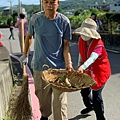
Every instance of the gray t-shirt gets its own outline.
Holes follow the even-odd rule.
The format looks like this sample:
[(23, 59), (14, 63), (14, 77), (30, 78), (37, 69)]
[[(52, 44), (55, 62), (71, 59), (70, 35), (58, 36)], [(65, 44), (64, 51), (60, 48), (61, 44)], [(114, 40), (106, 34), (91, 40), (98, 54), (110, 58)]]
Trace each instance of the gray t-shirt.
[(34, 66), (33, 66), (35, 70), (43, 70), (43, 65), (45, 64), (52, 68), (64, 69), (65, 67), (64, 59), (63, 54), (63, 40), (71, 40), (71, 28), (69, 19), (67, 17), (60, 13), (57, 13), (57, 15), (55, 19), (51, 20), (47, 19), (44, 15), (44, 12), (40, 12), (35, 14), (34, 14), (29, 22), (28, 33), (31, 35), (35, 34), (34, 49)]

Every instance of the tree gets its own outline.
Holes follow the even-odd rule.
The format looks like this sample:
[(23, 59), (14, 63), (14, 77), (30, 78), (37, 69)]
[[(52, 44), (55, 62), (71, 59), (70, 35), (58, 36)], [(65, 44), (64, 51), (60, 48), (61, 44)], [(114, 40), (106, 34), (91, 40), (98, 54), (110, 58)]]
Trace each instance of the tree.
[(18, 16), (18, 12), (16, 11), (14, 11), (12, 15), (13, 21), (14, 24), (16, 21), (16, 17)]
[(11, 23), (9, 22), (13, 20), (12, 16), (8, 16), (7, 21), (7, 25), (8, 25)]
[(83, 12), (85, 10), (82, 8), (81, 8), (77, 9), (77, 10), (74, 14), (74, 16), (77, 16)]
[(89, 12), (99, 14), (100, 12), (101, 11), (96, 8), (93, 8), (89, 10), (91, 11)]
[(57, 11), (61, 13), (62, 13), (62, 10), (59, 6), (57, 10)]
[(40, 9), (37, 9), (33, 11), (33, 15), (34, 14), (38, 12), (40, 12)]

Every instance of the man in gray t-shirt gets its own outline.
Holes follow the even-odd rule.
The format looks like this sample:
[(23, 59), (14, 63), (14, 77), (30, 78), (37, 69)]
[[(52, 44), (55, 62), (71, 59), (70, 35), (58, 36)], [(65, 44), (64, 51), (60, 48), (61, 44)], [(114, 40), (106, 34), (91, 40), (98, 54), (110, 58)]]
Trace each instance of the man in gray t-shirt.
[(52, 111), (51, 103), (52, 97), (52, 92), (53, 94), (53, 114), (54, 120), (68, 120), (67, 113), (67, 97), (65, 92), (62, 92), (55, 89), (51, 86), (45, 87), (47, 84), (41, 79), (43, 69), (43, 65), (48, 65), (50, 68), (65, 69), (69, 71), (72, 70), (72, 65), (70, 51), (69, 41), (71, 38), (71, 33), (70, 22), (68, 18), (64, 15), (56, 11), (58, 7), (60, 0), (42, 0), (42, 4), (45, 11), (37, 13), (32, 16), (29, 22), (28, 31), (25, 42), (25, 49), (23, 54), (20, 58), (21, 63), (22, 62), (26, 62), (27, 54), (30, 44), (29, 42), (32, 38), (33, 34), (35, 35), (34, 48), (34, 61), (33, 65), (34, 77), (35, 93), (39, 100), (41, 116), (40, 120), (48, 120), (48, 117), (51, 115)]
[(71, 39), (71, 35), (70, 24), (68, 18), (66, 18), (63, 14), (57, 13), (56, 17), (52, 20), (48, 20), (44, 15), (44, 12), (40, 12), (33, 15), (33, 16), (29, 23), (28, 32), (31, 35), (33, 35), (33, 27), (34, 29), (35, 35), (34, 52), (34, 66), (33, 66), (35, 70), (40, 70), (44, 69), (41, 67), (45, 64), (46, 64), (51, 68), (60, 68), (65, 69), (65, 65), (63, 53), (63, 41), (65, 40), (69, 41)]

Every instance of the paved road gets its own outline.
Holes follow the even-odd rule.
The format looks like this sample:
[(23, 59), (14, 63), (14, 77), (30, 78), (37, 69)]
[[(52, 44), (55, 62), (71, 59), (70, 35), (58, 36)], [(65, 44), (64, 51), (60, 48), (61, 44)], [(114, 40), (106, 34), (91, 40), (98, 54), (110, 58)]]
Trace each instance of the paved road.
[[(120, 54), (109, 52), (108, 53), (111, 65), (112, 70), (112, 74), (103, 91), (103, 96), (105, 108), (105, 115), (107, 119), (108, 120), (120, 120)], [(80, 112), (84, 107), (83, 102), (82, 104), (82, 99), (80, 95), (80, 91), (75, 92), (69, 93), (68, 94), (68, 114), (69, 120), (96, 120), (95, 117), (95, 115), (93, 111), (88, 114), (84, 115), (81, 115)], [(15, 40), (10, 40), (8, 39), (10, 32), (9, 34), (9, 29), (0, 29), (2, 31), (3, 35), (2, 41), (4, 45), (8, 49), (10, 53), (14, 54), (18, 54), (20, 53), (20, 49), (18, 39), (17, 33), (18, 31), (16, 28), (14, 32), (15, 36)], [(78, 67), (77, 66), (77, 55), (78, 57), (77, 44), (75, 43), (71, 43), (71, 50), (73, 62), (74, 68)], [(32, 51), (33, 49), (33, 43), (31, 49)]]

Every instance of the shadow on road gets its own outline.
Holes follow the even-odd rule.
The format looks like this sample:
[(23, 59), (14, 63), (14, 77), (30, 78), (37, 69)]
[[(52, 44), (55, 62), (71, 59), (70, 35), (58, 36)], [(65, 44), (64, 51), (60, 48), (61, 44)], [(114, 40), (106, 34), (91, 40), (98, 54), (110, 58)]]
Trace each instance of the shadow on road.
[(79, 120), (83, 118), (86, 118), (92, 115), (88, 114), (84, 114), (86, 115), (78, 115), (74, 117), (69, 119), (70, 120)]
[(111, 66), (111, 74), (114, 75), (112, 74), (116, 74), (120, 73), (120, 61), (119, 63), (120, 59), (120, 54), (112, 53), (113, 52), (108, 52), (107, 51), (110, 62)]

